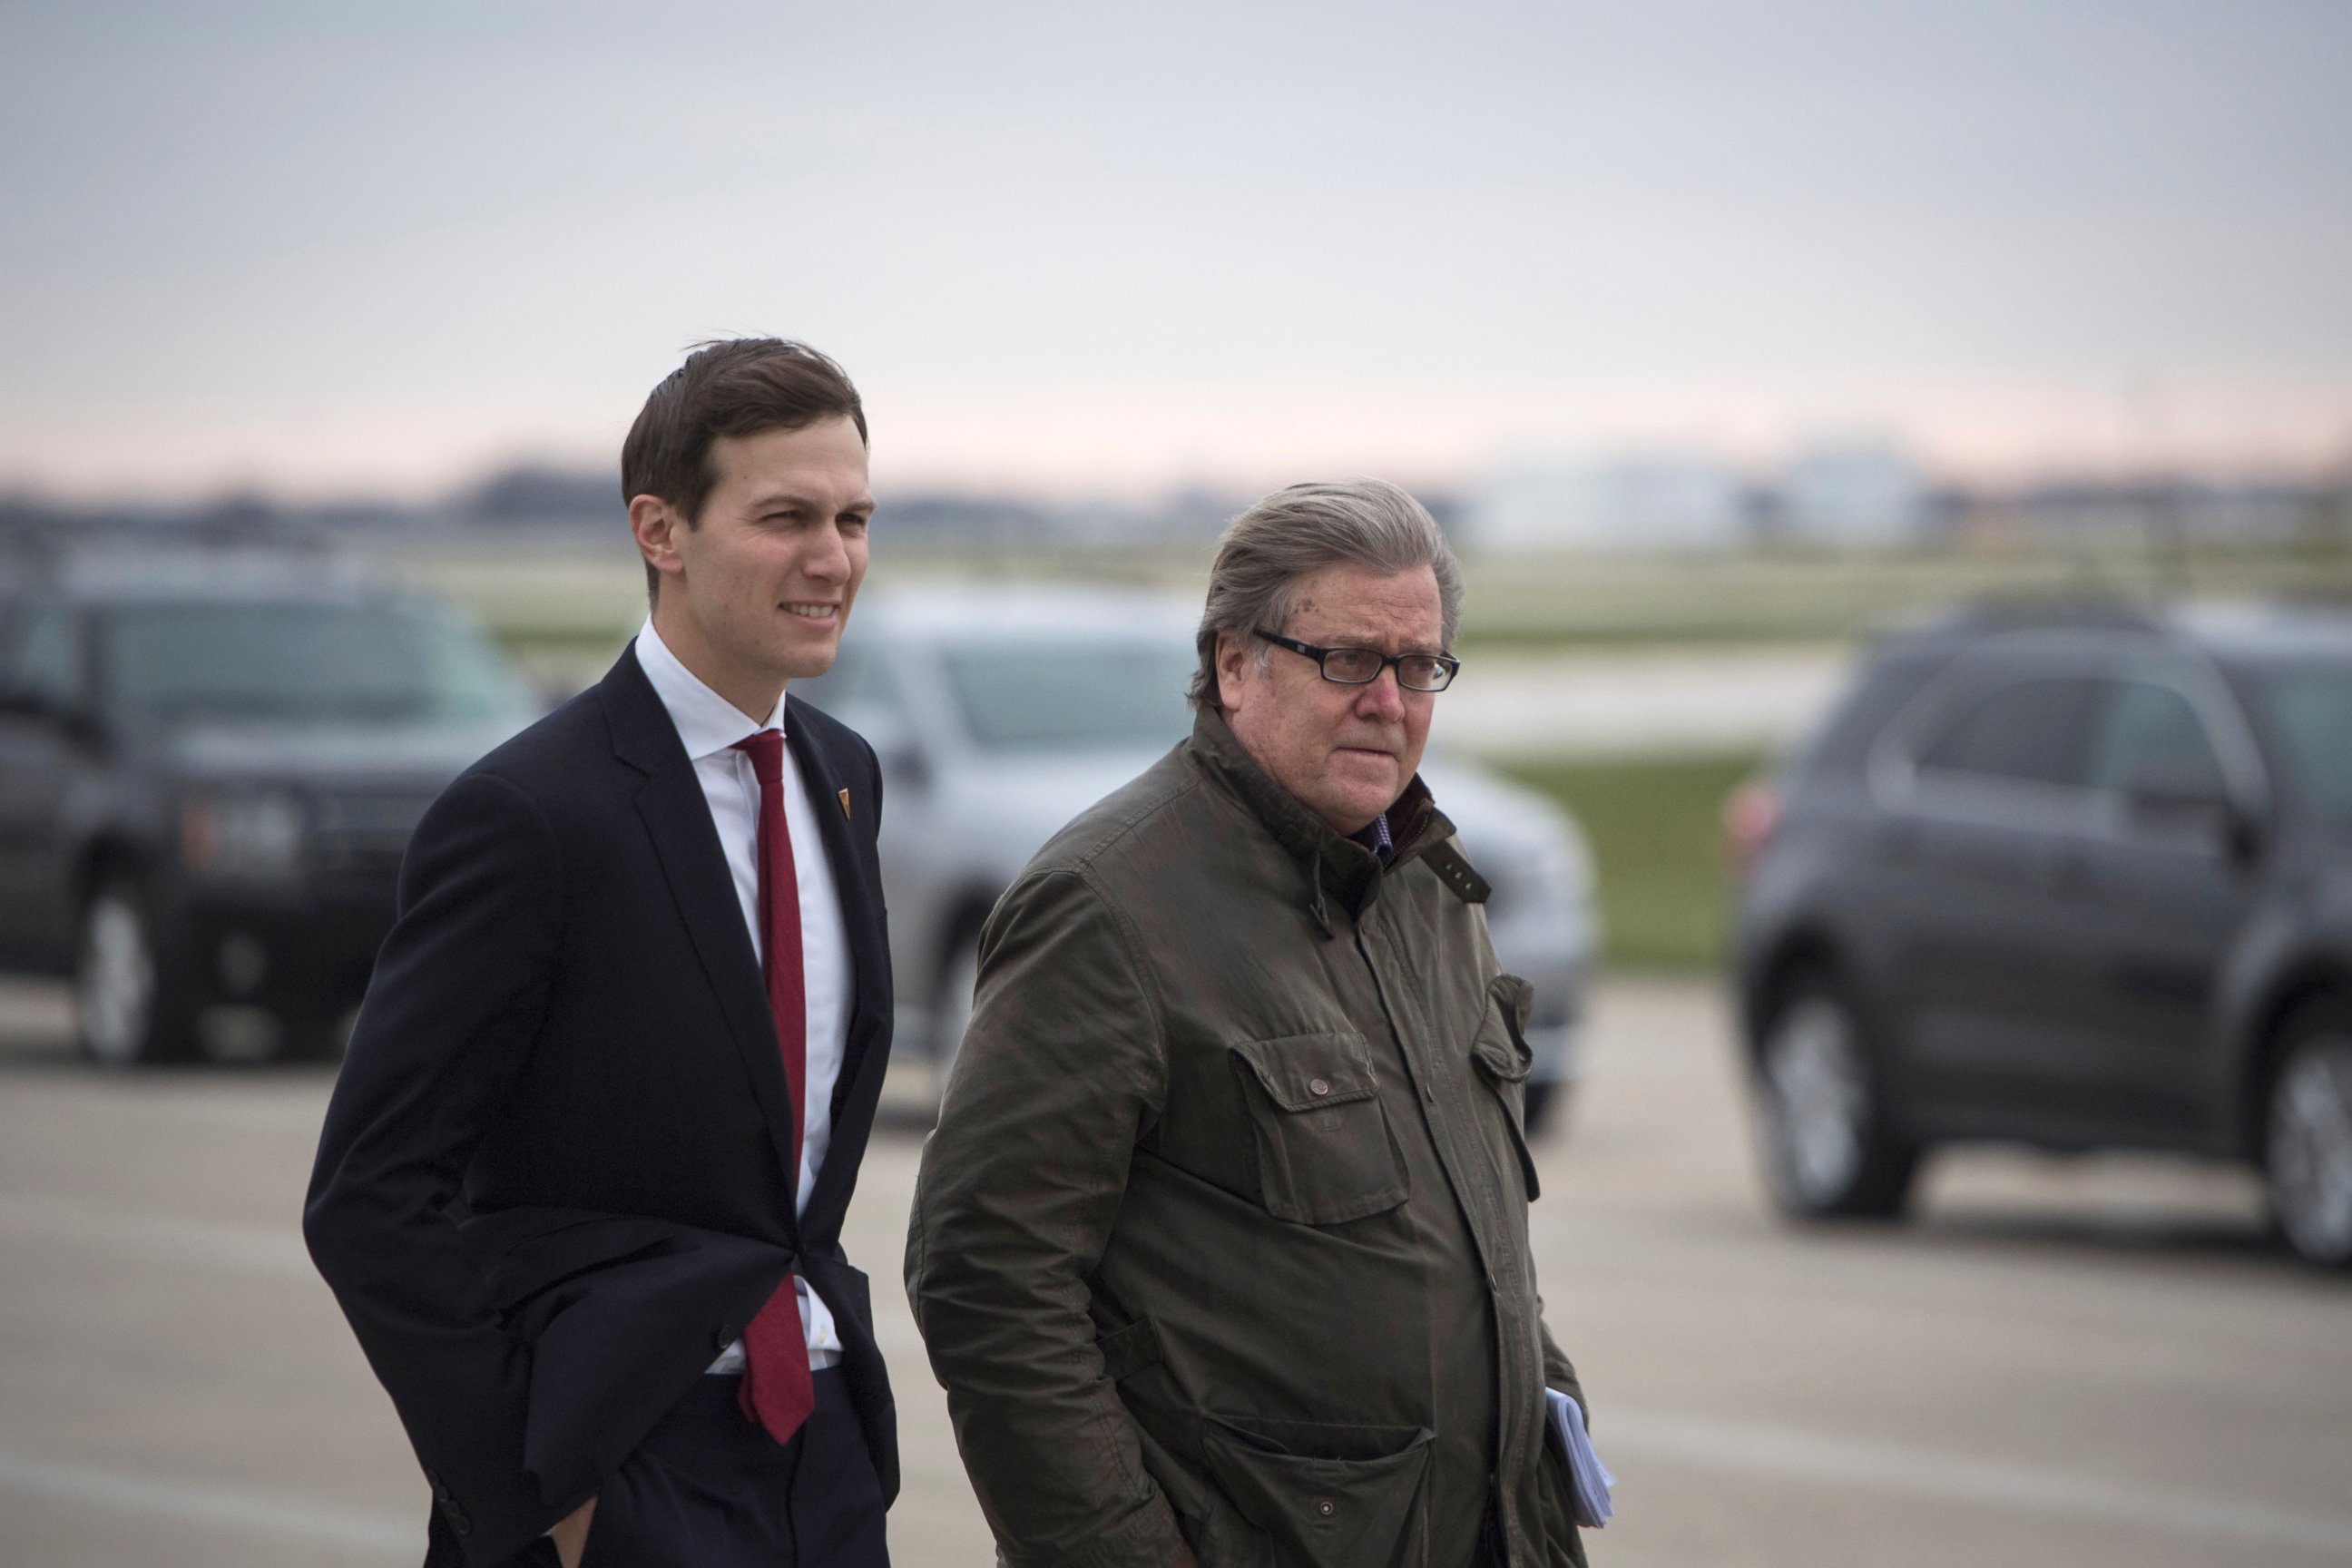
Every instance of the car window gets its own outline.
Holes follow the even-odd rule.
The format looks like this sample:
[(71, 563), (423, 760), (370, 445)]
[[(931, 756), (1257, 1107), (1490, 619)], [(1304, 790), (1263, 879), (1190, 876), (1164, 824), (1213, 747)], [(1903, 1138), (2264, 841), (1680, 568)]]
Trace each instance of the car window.
[(429, 605), (392, 602), (248, 601), (143, 604), (119, 608), (108, 616), (104, 686), (108, 710), (131, 722), (170, 722), (193, 720), (352, 723), (408, 722), (459, 723), (510, 721), (529, 713), (530, 694), (480, 628)]
[(2317, 660), (2263, 672), (2255, 683), (2256, 699), (2292, 791), (2306, 810), (2339, 824), (2352, 824), (2352, 664)]
[(1900, 653), (1874, 659), (1854, 679), (1814, 729), (1791, 746), (1782, 764), (1790, 777), (1824, 769), (1860, 767), (1868, 750), (1888, 723), (1925, 686), (1940, 667), (1933, 658), (1907, 653)]
[(1191, 721), (1185, 695), (1198, 658), (1190, 642), (1105, 638), (1097, 642), (1071, 637), (1028, 643), (971, 644), (949, 648), (945, 660), (949, 685), (973, 741), (991, 751), (1113, 751), (1172, 744), (1189, 731)]
[(1915, 754), (1920, 773), (2056, 786), (2083, 786), (2086, 782), (2086, 722), (2094, 710), (2099, 683), (2085, 678), (2051, 677), (2018, 679), (1997, 687), (1980, 697)]
[(36, 695), (63, 709), (79, 703), (84, 689), (84, 662), (76, 618), (68, 609), (53, 605), (29, 605), (7, 623), (5, 633), (0, 633), (0, 688)]
[(2169, 686), (2141, 680), (2106, 682), (2093, 719), (2087, 749), (2087, 771), (2092, 787), (2122, 792), (2136, 784), (2158, 784), (2169, 790), (2219, 796), (2226, 793), (2226, 779), (2217, 752), (2194, 707), (2180, 691)]

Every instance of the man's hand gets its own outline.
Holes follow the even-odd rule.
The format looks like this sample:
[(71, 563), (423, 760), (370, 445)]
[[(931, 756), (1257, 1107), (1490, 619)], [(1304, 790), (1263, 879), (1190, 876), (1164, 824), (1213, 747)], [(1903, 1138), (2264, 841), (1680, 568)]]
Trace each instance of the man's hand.
[(554, 1543), (562, 1568), (577, 1568), (583, 1555), (592, 1517), (596, 1505), (596, 1499), (593, 1497), (547, 1531)]

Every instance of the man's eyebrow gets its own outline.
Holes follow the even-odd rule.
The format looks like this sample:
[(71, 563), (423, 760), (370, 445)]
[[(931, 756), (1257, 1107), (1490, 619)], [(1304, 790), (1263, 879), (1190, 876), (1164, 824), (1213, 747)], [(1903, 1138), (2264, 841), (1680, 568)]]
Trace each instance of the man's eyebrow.
[[(752, 502), (750, 509), (753, 513), (763, 514), (782, 510), (821, 510), (817, 502), (811, 498), (789, 492), (777, 492), (759, 499)], [(847, 512), (871, 513), (877, 507), (872, 498), (862, 498), (841, 510)]]
[[(1322, 639), (1309, 637), (1300, 639), (1327, 647), (1360, 648), (1377, 652), (1383, 651), (1378, 646), (1377, 637), (1368, 635), (1360, 641), (1343, 637), (1326, 642)], [(1390, 657), (1446, 657), (1446, 650), (1440, 643), (1428, 646), (1414, 646), (1401, 649)]]

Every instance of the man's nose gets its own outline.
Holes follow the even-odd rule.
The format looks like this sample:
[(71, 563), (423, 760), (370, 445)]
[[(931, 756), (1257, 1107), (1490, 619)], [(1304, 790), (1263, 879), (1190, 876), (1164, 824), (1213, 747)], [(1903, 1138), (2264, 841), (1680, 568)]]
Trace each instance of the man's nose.
[(828, 584), (845, 583), (850, 575), (850, 561), (845, 541), (839, 527), (824, 529), (802, 561), (803, 573), (814, 580)]
[(1394, 666), (1383, 667), (1373, 680), (1360, 687), (1355, 707), (1357, 713), (1362, 718), (1391, 721), (1401, 718), (1404, 710), (1403, 692), (1397, 680)]

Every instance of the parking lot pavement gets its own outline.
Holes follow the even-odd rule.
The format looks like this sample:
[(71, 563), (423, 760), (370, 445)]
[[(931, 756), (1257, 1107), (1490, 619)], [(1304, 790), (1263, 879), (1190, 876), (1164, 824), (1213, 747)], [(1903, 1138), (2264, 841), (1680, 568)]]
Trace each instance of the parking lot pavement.
[[(1617, 1522), (1591, 1544), (1600, 1564), (2292, 1564), (2352, 1563), (2352, 1283), (2306, 1274), (2267, 1247), (2251, 1182), (2177, 1162), (1966, 1155), (1934, 1171), (1916, 1225), (1797, 1233), (1766, 1217), (1753, 1192), (1717, 996), (1692, 984), (1613, 982), (1601, 990), (1589, 1079), (1540, 1162), (1535, 1231), (1551, 1322), (1588, 1381), (1599, 1447), (1620, 1477)], [(0, 1565), (79, 1568), (138, 1562), (210, 1568), (415, 1563), (420, 1557), (425, 1497), (396, 1422), (300, 1247), (295, 1215), (329, 1080), (321, 1070), (94, 1075), (70, 1058), (54, 992), (0, 987)], [(878, 1135), (851, 1219), (850, 1255), (868, 1269), (898, 1388), (908, 1482), (891, 1529), (902, 1564), (982, 1564), (992, 1556), (896, 1280), (919, 1143), (905, 1124)]]

